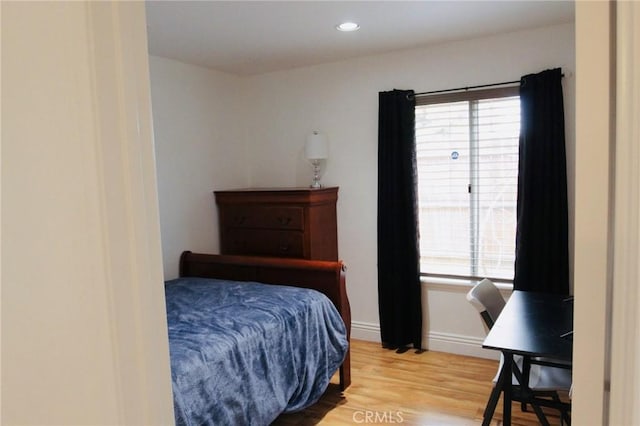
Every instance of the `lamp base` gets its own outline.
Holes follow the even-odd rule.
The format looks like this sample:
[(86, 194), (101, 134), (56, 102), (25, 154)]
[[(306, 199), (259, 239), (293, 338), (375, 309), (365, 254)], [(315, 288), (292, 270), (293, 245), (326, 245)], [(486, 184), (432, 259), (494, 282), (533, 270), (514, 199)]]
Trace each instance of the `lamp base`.
[(313, 180), (311, 185), (308, 187), (313, 188), (322, 188), (322, 186), (320, 183), (320, 160), (312, 160), (311, 162), (313, 166), (314, 172)]

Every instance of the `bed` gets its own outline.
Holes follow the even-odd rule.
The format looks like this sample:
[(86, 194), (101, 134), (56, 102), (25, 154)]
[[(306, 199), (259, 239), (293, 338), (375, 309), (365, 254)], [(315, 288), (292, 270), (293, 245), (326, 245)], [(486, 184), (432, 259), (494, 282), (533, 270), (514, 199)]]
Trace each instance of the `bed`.
[(349, 346), (350, 324), (350, 308), (346, 293), (344, 265), (340, 262), (202, 254), (183, 252), (180, 262), (180, 278), (165, 282), (172, 379), (176, 425), (222, 424), (269, 425), (280, 413), (299, 411), (316, 402), (324, 392), (337, 369), (342, 391), (351, 383)]

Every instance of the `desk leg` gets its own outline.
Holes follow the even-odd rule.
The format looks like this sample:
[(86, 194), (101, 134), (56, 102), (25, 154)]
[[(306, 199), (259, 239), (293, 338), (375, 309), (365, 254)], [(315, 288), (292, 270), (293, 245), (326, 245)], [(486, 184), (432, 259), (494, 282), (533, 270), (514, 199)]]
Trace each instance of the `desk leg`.
[(501, 394), (505, 387), (505, 382), (510, 389), (511, 381), (511, 375), (506, 372), (503, 364), (503, 367), (500, 372), (498, 379), (492, 391), (483, 415), (483, 426), (489, 426), (491, 421)]
[(488, 402), (484, 412), (483, 421), (482, 426), (489, 426), (493, 416), (498, 401), (501, 393), (501, 388), (497, 382), (492, 391)]
[(503, 394), (503, 401), (504, 405), (503, 412), (503, 426), (511, 426), (511, 416), (512, 394), (512, 374), (513, 354), (508, 352), (503, 353), (504, 356), (503, 373), (507, 376), (508, 380), (504, 383)]
[[(519, 379), (520, 384), (522, 389), (529, 389), (529, 379), (531, 370), (531, 366), (530, 357), (527, 356), (523, 356), (523, 359), (521, 380)], [(527, 403), (523, 401), (521, 403), (521, 410), (526, 413), (527, 410)]]

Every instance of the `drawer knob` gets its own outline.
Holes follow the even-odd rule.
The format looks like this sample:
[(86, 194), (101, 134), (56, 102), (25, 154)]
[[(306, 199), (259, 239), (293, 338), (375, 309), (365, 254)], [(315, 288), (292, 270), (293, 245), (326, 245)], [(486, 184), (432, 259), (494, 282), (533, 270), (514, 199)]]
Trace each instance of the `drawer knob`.
[(286, 244), (280, 244), (279, 248), (281, 252), (288, 252), (290, 248), (290, 245)]
[(291, 217), (286, 217), (278, 216), (277, 219), (280, 225), (285, 226), (290, 224), (292, 219)]
[(234, 219), (234, 224), (238, 225), (242, 225), (246, 220), (246, 216), (235, 216)]

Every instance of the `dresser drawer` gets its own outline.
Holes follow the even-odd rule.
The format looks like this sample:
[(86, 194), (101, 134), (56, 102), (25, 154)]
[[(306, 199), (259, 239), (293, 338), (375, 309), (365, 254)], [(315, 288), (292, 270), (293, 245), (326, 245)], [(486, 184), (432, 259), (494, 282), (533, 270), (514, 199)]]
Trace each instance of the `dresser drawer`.
[(302, 207), (290, 206), (280, 206), (247, 205), (243, 206), (230, 206), (225, 209), (224, 226), (238, 228), (256, 228), (275, 229), (304, 230), (304, 210)]
[(304, 257), (304, 233), (296, 231), (283, 231), (260, 229), (229, 228), (226, 233), (223, 252), (228, 254), (258, 255), (284, 257), (292, 257), (299, 258)]

